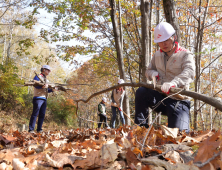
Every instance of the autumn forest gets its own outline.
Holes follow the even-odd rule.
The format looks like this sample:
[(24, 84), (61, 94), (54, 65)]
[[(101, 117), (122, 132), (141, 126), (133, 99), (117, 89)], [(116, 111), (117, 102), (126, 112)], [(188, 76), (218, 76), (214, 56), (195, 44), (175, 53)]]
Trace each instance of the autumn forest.
[[(48, 1), (40, 0), (3, 0), (0, 4), (0, 125), (0, 169), (19, 169), (57, 169), (154, 169), (159, 166), (165, 169), (204, 169), (222, 169), (221, 154), (222, 98), (222, 0), (216, 0), (108, 0), (52, 0)], [(145, 73), (154, 53), (159, 49), (158, 43), (154, 43), (154, 29), (160, 22), (168, 22), (174, 27), (180, 45), (194, 54), (195, 64), (195, 79), (190, 85), (189, 91), (182, 94), (189, 96), (191, 101), (190, 118), (190, 134), (167, 128), (167, 117), (149, 109), (149, 129), (141, 128), (134, 124), (135, 110), (135, 94), (138, 87), (145, 84), (153, 89), (153, 82), (147, 80)], [(44, 64), (51, 66), (51, 71), (47, 78), (51, 83), (59, 87), (58, 91), (49, 94), (43, 127), (44, 131), (51, 130), (48, 134), (28, 134), (27, 128), (32, 111), (33, 85), (29, 84)], [(117, 114), (116, 129), (108, 130), (98, 130), (98, 105), (104, 96), (108, 100), (106, 104), (108, 125), (110, 125), (112, 115), (111, 104), (111, 92), (117, 85), (119, 79), (125, 80), (124, 88), (126, 92), (123, 104), (123, 111), (127, 126), (122, 126), (119, 115)], [(191, 150), (196, 155), (177, 156), (165, 155), (179, 150), (187, 151)], [(178, 144), (184, 144), (183, 148), (178, 148)], [(172, 93), (180, 92), (176, 88)], [(210, 146), (207, 151), (203, 149)], [(156, 158), (151, 161), (151, 156)], [(178, 161), (180, 156), (183, 161)], [(176, 146), (168, 146), (172, 143)], [(20, 150), (15, 148), (20, 146)]]

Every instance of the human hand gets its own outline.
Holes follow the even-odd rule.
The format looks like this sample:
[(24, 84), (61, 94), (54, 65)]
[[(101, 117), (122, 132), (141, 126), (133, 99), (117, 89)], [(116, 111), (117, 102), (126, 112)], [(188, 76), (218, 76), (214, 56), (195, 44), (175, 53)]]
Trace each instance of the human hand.
[(121, 110), (122, 112), (121, 108), (118, 108), (120, 112)]
[(48, 88), (48, 84), (44, 84), (46, 85), (42, 86), (42, 88)]
[(171, 87), (175, 87), (177, 86), (173, 83), (168, 82), (164, 83), (161, 87), (162, 92), (163, 92), (167, 94), (169, 94)]
[(159, 73), (156, 71), (154, 71), (151, 76), (153, 81), (154, 78), (156, 78), (156, 80), (159, 80)]
[(51, 90), (53, 90), (53, 92), (58, 91), (58, 87), (55, 87)]

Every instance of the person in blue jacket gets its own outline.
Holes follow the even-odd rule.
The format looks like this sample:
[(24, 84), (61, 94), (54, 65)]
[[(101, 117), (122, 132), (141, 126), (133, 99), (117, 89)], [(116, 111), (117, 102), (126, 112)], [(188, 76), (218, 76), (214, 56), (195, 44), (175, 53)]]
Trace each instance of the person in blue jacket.
[(49, 74), (51, 71), (50, 66), (48, 65), (43, 65), (41, 69), (41, 73), (37, 76), (37, 74), (34, 78), (34, 80), (40, 81), (40, 79), (44, 81), (46, 85), (42, 86), (35, 86), (34, 88), (33, 107), (33, 111), (30, 119), (29, 126), (29, 132), (33, 133), (35, 128), (35, 125), (37, 117), (38, 117), (37, 128), (37, 132), (40, 133), (42, 132), (42, 127), (45, 115), (47, 105), (47, 101), (48, 93), (50, 93), (57, 89), (56, 87), (54, 90), (48, 88), (48, 81), (46, 78)]

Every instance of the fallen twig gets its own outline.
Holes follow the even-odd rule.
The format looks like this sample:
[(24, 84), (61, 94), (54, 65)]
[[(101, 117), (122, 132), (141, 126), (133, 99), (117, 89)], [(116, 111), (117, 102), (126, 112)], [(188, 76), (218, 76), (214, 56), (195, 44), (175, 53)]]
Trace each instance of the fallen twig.
[(204, 163), (196, 162), (193, 163), (194, 165), (200, 168), (204, 166), (209, 163), (209, 162), (213, 160), (218, 156), (220, 155), (221, 151), (220, 151), (216, 154), (214, 154), (212, 158), (210, 158), (205, 162)]

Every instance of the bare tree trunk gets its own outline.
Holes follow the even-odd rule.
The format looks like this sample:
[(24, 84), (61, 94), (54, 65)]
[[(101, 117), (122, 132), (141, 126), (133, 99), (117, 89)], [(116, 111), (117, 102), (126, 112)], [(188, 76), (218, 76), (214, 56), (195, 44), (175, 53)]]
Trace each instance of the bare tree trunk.
[[(116, 14), (117, 10), (116, 5), (116, 1), (114, 0), (110, 0), (110, 4), (111, 8), (110, 12), (113, 28), (114, 35), (115, 41), (115, 45), (117, 53), (118, 65), (119, 66), (120, 78), (126, 80), (125, 71), (124, 71), (123, 54), (123, 47), (122, 42), (123, 38), (120, 30), (122, 30), (122, 26), (120, 21), (120, 25), (118, 25), (118, 20)], [(129, 101), (128, 97), (127, 88), (126, 89), (126, 94), (124, 100), (124, 109), (127, 115), (130, 117), (129, 106)], [(126, 124), (129, 125), (131, 125), (131, 123), (129, 119), (127, 117), (126, 122)], [(121, 10), (119, 7), (119, 11), (121, 11)], [(121, 18), (118, 19), (121, 20)], [(120, 7), (120, 5), (118, 6)]]
[[(195, 47), (195, 51), (196, 57), (195, 56), (196, 72), (195, 91), (195, 92), (200, 93), (200, 77), (201, 59), (201, 55), (203, 39), (204, 28), (205, 24), (206, 14), (208, 10), (208, 6), (210, 2), (211, 1), (207, 0), (207, 7), (206, 5), (203, 18), (201, 21), (201, 16), (199, 16), (197, 22), (198, 22), (197, 31), (196, 43)], [(199, 104), (198, 100), (195, 99), (194, 102), (194, 129), (197, 130), (198, 109), (200, 105)], [(199, 3), (199, 13), (201, 13), (201, 8), (202, 10), (201, 4), (202, 1), (200, 0)]]
[(145, 75), (145, 73), (149, 63), (149, 27), (150, 29), (149, 23), (150, 5), (149, 0), (141, 0), (141, 8), (140, 6), (141, 12), (141, 23), (142, 41), (142, 53), (140, 63), (141, 61), (142, 78), (142, 82), (143, 82), (147, 83), (147, 79)]
[(9, 63), (10, 59), (10, 50), (12, 41), (12, 37), (14, 26), (13, 24), (11, 27), (10, 25), (10, 38), (7, 50), (6, 64), (7, 65)]
[[(210, 84), (210, 96), (213, 97), (213, 91), (212, 82), (212, 78), (211, 75), (212, 77), (211, 72), (211, 68), (209, 68), (209, 72)], [(210, 118), (210, 128), (212, 131), (213, 127), (213, 120), (212, 122), (213, 116), (212, 107), (211, 105), (209, 109), (211, 110), (209, 110)], [(210, 62), (211, 64), (212, 57), (212, 53), (210, 53)]]
[[(151, 2), (148, 0), (141, 0), (141, 4), (140, 8), (141, 12), (141, 23), (142, 41), (142, 46), (141, 44), (142, 49), (142, 53), (140, 61), (141, 62), (142, 78), (142, 82), (147, 83), (148, 80), (147, 79), (145, 75), (148, 65), (150, 61), (150, 52), (152, 51), (151, 46), (152, 42), (151, 44), (152, 37), (151, 39), (151, 18), (152, 0)], [(149, 112), (148, 119), (148, 124), (151, 124), (152, 122), (152, 113), (149, 108), (148, 111)]]
[[(159, 17), (160, 19), (159, 15), (160, 17), (160, 12), (159, 7), (160, 9), (159, 5), (159, 1), (161, 0), (156, 0), (156, 25), (160, 24), (159, 23)], [(157, 42), (156, 45), (156, 51), (159, 50), (159, 46)]]
[(4, 48), (2, 60), (2, 66), (4, 63), (4, 59), (6, 52), (6, 33), (5, 35), (4, 44)]
[(180, 30), (177, 17), (176, 15), (175, 4), (175, 0), (163, 0), (163, 5), (166, 21), (172, 25), (176, 31), (177, 37), (177, 41), (180, 42), (181, 40)]

